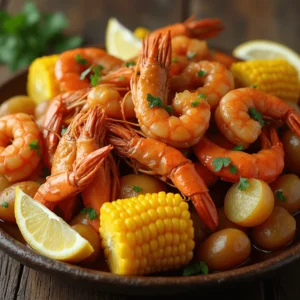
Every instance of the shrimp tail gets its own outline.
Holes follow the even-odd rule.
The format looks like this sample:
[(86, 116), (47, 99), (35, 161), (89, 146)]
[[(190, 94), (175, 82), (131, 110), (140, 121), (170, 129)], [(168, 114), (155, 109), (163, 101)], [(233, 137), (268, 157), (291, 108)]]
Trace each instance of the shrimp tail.
[(286, 122), (290, 129), (299, 136), (300, 136), (300, 115), (294, 110), (289, 110), (286, 116)]

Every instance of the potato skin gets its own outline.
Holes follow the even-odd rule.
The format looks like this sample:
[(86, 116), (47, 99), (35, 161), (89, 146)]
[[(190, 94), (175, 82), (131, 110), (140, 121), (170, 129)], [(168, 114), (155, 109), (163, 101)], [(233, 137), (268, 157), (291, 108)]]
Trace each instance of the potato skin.
[(300, 137), (298, 137), (295, 133), (290, 130), (287, 129), (283, 134), (281, 140), (284, 148), (285, 156), (285, 165), (286, 169), (291, 173), (294, 173), (300, 176), (300, 154), (299, 156), (300, 150)]
[(18, 95), (10, 98), (3, 102), (0, 106), (0, 117), (11, 114), (20, 113), (20, 112), (25, 113), (29, 115), (34, 115), (35, 105), (34, 101), (29, 97), (24, 95)]

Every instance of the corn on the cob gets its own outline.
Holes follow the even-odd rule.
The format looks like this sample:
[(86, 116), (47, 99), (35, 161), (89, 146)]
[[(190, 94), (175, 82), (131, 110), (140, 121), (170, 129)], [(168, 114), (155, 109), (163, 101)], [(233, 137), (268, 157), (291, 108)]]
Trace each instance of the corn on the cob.
[(31, 98), (38, 104), (44, 100), (48, 100), (56, 96), (59, 92), (59, 86), (54, 74), (55, 70), (55, 65), (59, 55), (52, 55), (40, 57), (34, 60), (29, 67), (27, 85), (27, 92), (30, 98)]
[(275, 60), (254, 60), (243, 62), (237, 62), (232, 64), (231, 69), (236, 82), (236, 87), (244, 87), (253, 86), (260, 90), (274, 95), (284, 100), (290, 100), (288, 101), (298, 102), (300, 94), (300, 85), (297, 70), (285, 60), (281, 59), (277, 59)]
[(193, 224), (188, 209), (188, 205), (179, 194), (161, 192), (151, 194), (141, 195), (131, 198), (123, 199), (104, 204), (101, 208), (100, 215), (100, 233), (105, 256), (108, 262), (109, 267), (112, 273), (128, 275), (140, 275), (175, 269), (179, 268), (190, 262), (193, 256), (194, 242), (194, 231)]

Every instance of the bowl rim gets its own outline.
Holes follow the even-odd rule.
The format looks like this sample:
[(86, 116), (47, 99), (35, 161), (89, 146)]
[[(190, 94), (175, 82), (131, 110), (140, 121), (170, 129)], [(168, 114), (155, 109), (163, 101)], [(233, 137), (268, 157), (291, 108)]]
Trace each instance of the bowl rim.
[[(300, 241), (297, 241), (294, 245), (290, 246), (274, 256), (253, 264), (243, 266), (235, 269), (204, 275), (180, 276), (135, 276), (119, 275), (104, 271), (90, 269), (76, 265), (70, 264), (49, 258), (42, 255), (17, 240), (7, 233), (0, 225), (0, 250), (1, 250), (21, 263), (33, 269), (59, 277), (67, 278), (72, 281), (76, 282), (105, 291), (115, 291), (117, 287), (126, 294), (137, 294), (154, 293), (172, 293), (178, 291), (184, 291), (193, 288), (215, 286), (215, 285), (235, 283), (264, 276), (275, 270), (279, 269), (300, 258)], [(24, 69), (11, 76), (0, 85), (0, 91), (13, 82), (26, 74), (28, 70)], [(140, 287), (135, 290), (127, 290), (131, 287)]]

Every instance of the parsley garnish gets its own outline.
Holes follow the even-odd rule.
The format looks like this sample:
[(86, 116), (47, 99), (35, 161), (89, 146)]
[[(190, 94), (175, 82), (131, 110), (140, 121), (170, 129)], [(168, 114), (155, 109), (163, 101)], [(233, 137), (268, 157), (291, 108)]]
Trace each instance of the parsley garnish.
[(40, 157), (41, 157), (40, 148), (39, 143), (38, 145), (38, 140), (36, 140), (38, 139), (34, 140), (29, 144), (30, 150), (35, 150), (37, 151), (37, 155)]
[(248, 112), (251, 118), (259, 122), (261, 126), (264, 126), (264, 121), (262, 117), (262, 114), (254, 108), (252, 107), (253, 108), (249, 108)]
[(5, 200), (4, 202), (2, 202), (1, 206), (4, 208), (8, 208), (8, 204)]
[(279, 199), (280, 201), (285, 202), (286, 202), (286, 199), (284, 195), (282, 190), (280, 189), (281, 190), (276, 190), (275, 193), (275, 197)]
[(196, 52), (191, 52), (187, 54), (187, 58), (190, 60), (194, 58), (196, 54)]
[(198, 100), (194, 100), (196, 101), (191, 102), (191, 106), (193, 107), (197, 107), (199, 105), (200, 101)]
[(133, 186), (132, 190), (133, 188), (133, 192), (134, 190), (137, 194), (138, 193), (142, 191), (142, 188), (138, 186)]
[(171, 114), (173, 113), (173, 110), (171, 106), (167, 106), (163, 105), (163, 103), (160, 97), (156, 96), (152, 96), (149, 92), (147, 95), (147, 100), (149, 103), (149, 108), (158, 107), (164, 108), (166, 110)]
[(240, 180), (237, 186), (237, 189), (244, 191), (245, 190), (250, 186), (250, 184), (247, 178), (240, 177)]
[(80, 64), (85, 65), (89, 62), (87, 60), (82, 58), (80, 54), (76, 54), (78, 55), (75, 55), (75, 61)]
[(67, 127), (65, 127), (63, 126), (61, 130), (61, 136), (67, 131)]
[(95, 73), (90, 76), (90, 79), (92, 86), (96, 86), (98, 83), (101, 76), (101, 70), (103, 70), (103, 66), (101, 65), (92, 66), (94, 65), (91, 66), (81, 73), (80, 78), (80, 80), (84, 80), (88, 74), (92, 71)]
[(229, 171), (233, 174), (237, 174), (237, 167), (233, 165), (229, 167)]
[(204, 77), (207, 73), (206, 71), (202, 70), (201, 70), (196, 74), (200, 77)]
[(137, 64), (133, 61), (131, 62), (126, 62), (125, 65), (127, 67), (134, 66)]
[(122, 75), (119, 77), (119, 80), (124, 81), (125, 77), (126, 76)]
[(233, 147), (232, 150), (235, 151), (243, 151), (244, 149), (245, 148), (241, 145), (237, 145)]
[(214, 168), (215, 173), (216, 172), (220, 171), (223, 167), (228, 167), (231, 162), (231, 159), (226, 157), (222, 157), (218, 158), (214, 158), (212, 163)]
[(252, 85), (251, 87), (255, 89), (257, 88), (257, 85)]
[(86, 70), (82, 72), (80, 76), (80, 80), (84, 80), (87, 75), (91, 72), (92, 68), (92, 66), (90, 66), (90, 67), (86, 69)]
[(175, 63), (179, 62), (178, 61), (178, 58), (174, 57), (173, 59), (172, 57), (172, 62)]
[(91, 207), (87, 207), (89, 208), (83, 208), (81, 212), (79, 213), (83, 214), (87, 214), (87, 215), (89, 219), (89, 220), (93, 220), (97, 218), (98, 216), (98, 214), (97, 214), (95, 209)]
[(208, 267), (205, 262), (201, 261), (198, 263), (191, 263), (185, 266), (183, 270), (183, 276), (188, 276), (202, 274), (208, 274), (209, 270)]
[(200, 93), (202, 94), (198, 94), (197, 99), (201, 100), (200, 99), (202, 98), (206, 100), (207, 101), (208, 100), (206, 94), (204, 93)]

